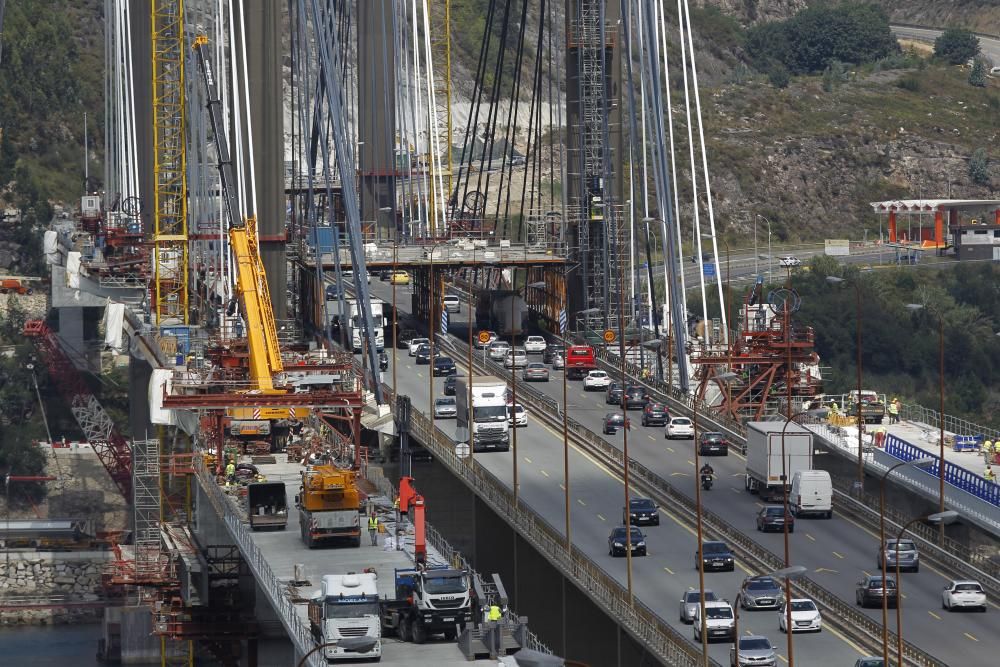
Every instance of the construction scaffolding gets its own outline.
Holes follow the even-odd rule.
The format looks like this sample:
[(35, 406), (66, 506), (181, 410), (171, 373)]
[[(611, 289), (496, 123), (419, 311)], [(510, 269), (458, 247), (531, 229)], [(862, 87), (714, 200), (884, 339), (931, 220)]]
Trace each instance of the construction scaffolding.
[(157, 582), (163, 579), (164, 570), (161, 558), (162, 549), (161, 536), (161, 514), (160, 443), (158, 439), (133, 440), (133, 461), (134, 561), (134, 579), (136, 583), (145, 582)]

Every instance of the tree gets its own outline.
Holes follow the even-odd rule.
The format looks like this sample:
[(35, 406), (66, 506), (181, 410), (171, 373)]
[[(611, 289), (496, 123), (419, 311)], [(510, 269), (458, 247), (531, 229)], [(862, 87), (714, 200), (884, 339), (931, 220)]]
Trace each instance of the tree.
[(977, 87), (986, 87), (986, 68), (982, 59), (976, 58), (970, 72), (968, 81), (970, 85)]
[(768, 77), (771, 84), (776, 88), (783, 89), (789, 85), (790, 81), (790, 75), (788, 70), (783, 64), (775, 64), (768, 73)]
[(952, 28), (945, 30), (934, 42), (934, 56), (951, 64), (963, 64), (976, 57), (980, 51), (979, 39), (971, 32), (965, 29)]
[(990, 183), (989, 162), (989, 158), (985, 148), (978, 148), (971, 156), (969, 162), (969, 175), (972, 181), (978, 185), (987, 185)]

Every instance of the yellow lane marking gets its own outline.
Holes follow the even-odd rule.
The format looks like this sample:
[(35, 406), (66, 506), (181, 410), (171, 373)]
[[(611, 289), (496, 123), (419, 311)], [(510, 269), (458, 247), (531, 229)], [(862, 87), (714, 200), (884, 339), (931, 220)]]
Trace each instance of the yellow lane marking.
[(788, 661), (786, 657), (781, 654), (777, 654), (778, 656), (783, 662), (788, 663)]
[(417, 372), (418, 377), (422, 378), (424, 377), (422, 373), (421, 372)]
[(839, 574), (839, 571), (834, 570), (822, 567), (820, 567), (815, 570), (815, 573), (824, 573), (822, 572), (830, 573)]
[(578, 503), (583, 506), (586, 506), (586, 501), (585, 503), (582, 499), (578, 499)]
[(676, 574), (668, 567), (664, 566), (664, 570), (671, 575), (672, 575)]
[(806, 537), (811, 541), (816, 541), (815, 538), (808, 533), (805, 533)]
[(648, 437), (651, 441), (655, 441), (655, 438), (651, 435), (648, 436)]
[(545, 470), (540, 470), (540, 474), (547, 478), (550, 476)]
[(675, 453), (675, 450), (672, 448), (668, 446), (669, 447), (666, 447), (667, 450), (672, 453)]
[(734, 487), (730, 487), (731, 491), (732, 491), (735, 493), (741, 493), (742, 490), (738, 488)]
[(974, 636), (967, 632), (964, 633), (965, 638), (966, 637), (973, 641), (978, 642), (979, 640)]
[(531, 459), (527, 457), (523, 457), (525, 462), (529, 464), (533, 463)]
[(845, 557), (837, 552), (835, 552), (834, 550), (833, 555), (839, 559), (844, 559)]
[(601, 521), (607, 521), (607, 519), (602, 515), (598, 513), (597, 516)]
[(689, 465), (693, 466), (695, 465), (693, 461), (689, 460), (687, 461)]
[(934, 618), (938, 620), (942, 620), (940, 616), (934, 612), (928, 610), (928, 614), (932, 616)]
[(870, 653), (864, 649), (836, 629), (824, 623), (823, 631), (828, 632), (840, 639), (852, 648), (860, 655), (867, 655)]
[(559, 486), (561, 490), (565, 491), (566, 489), (565, 485), (563, 483), (559, 483)]
[(672, 477), (679, 476), (689, 477), (690, 475), (689, 473), (679, 472), (672, 472), (670, 476)]

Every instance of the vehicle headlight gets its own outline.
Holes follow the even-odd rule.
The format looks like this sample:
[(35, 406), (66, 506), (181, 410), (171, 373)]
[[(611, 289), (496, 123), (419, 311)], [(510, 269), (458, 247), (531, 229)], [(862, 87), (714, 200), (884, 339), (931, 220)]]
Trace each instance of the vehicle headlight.
[(636, 546), (639, 547), (644, 547), (645, 545), (645, 541), (639, 541)]
[(727, 562), (733, 562), (733, 557), (729, 556), (730, 557), (726, 557), (725, 560)]
[(615, 547), (622, 547), (625, 545), (621, 542), (619, 542), (617, 541), (613, 543)]

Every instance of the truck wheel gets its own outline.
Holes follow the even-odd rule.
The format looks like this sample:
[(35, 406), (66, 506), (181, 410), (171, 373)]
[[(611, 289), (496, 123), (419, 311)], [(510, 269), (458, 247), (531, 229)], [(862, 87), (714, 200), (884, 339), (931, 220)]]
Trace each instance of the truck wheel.
[(457, 631), (454, 629), (451, 629), (444, 631), (444, 638), (448, 641), (454, 641), (457, 637)]
[(427, 639), (427, 631), (422, 622), (417, 621), (412, 624), (412, 632), (413, 642), (417, 644), (424, 644)]
[(413, 641), (411, 622), (406, 618), (402, 618), (399, 623), (398, 630), (399, 638), (404, 642), (409, 642)]

